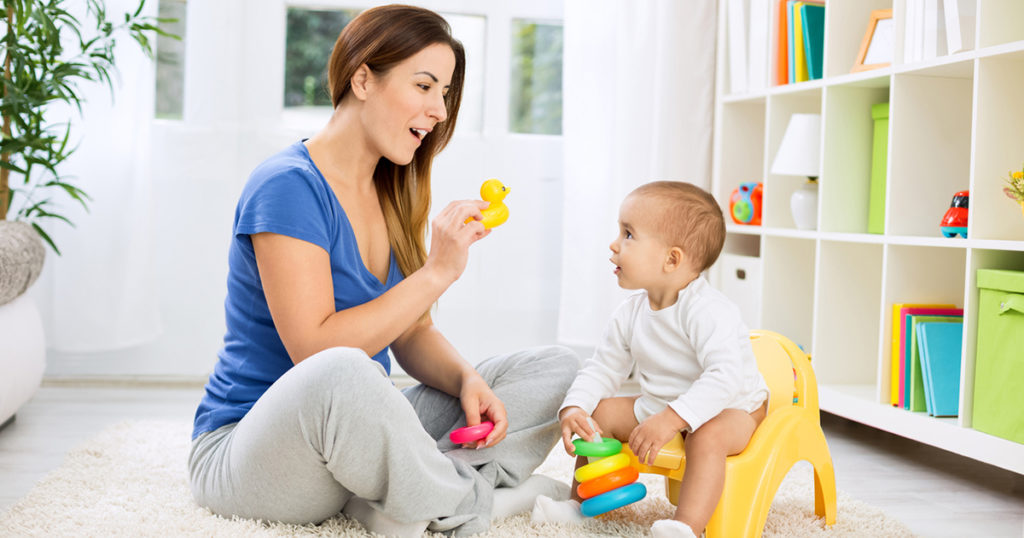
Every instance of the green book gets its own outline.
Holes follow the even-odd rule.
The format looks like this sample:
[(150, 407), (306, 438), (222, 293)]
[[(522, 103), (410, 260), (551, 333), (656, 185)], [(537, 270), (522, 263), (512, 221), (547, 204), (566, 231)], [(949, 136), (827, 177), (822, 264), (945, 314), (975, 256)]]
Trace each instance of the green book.
[(871, 114), (874, 122), (871, 164), (868, 221), (868, 233), (885, 234), (886, 178), (888, 139), (889, 103), (879, 103), (871, 106)]

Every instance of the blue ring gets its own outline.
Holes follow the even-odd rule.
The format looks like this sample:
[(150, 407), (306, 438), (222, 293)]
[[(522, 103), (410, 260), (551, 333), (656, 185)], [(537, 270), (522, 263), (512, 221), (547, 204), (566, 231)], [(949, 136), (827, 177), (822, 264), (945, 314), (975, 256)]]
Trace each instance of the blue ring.
[(646, 487), (641, 482), (635, 482), (625, 486), (612, 490), (584, 501), (581, 505), (581, 511), (584, 516), (593, 517), (638, 501), (644, 498), (647, 492)]

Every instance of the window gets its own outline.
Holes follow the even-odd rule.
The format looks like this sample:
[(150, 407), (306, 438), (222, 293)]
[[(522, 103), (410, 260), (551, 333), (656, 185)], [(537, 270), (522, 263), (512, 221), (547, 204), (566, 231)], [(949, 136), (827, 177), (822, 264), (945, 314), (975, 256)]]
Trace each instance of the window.
[(327, 65), (335, 42), (341, 30), (359, 13), (355, 10), (315, 10), (289, 7), (287, 12), (285, 58), (284, 107), (319, 106), (331, 106), (331, 99), (327, 89)]
[(162, 119), (181, 119), (183, 115), (184, 87), (184, 73), (186, 18), (186, 0), (159, 0), (158, 17), (162, 19), (172, 19), (172, 21), (160, 23), (162, 29), (182, 39), (175, 39), (158, 35), (156, 41), (155, 117)]
[(456, 128), (457, 132), (481, 133), (483, 127), (484, 81), (486, 42), (486, 17), (480, 16), (441, 13), (449, 23), (454, 37), (462, 43), (466, 56), (465, 78), (462, 99)]
[[(288, 8), (285, 51), (285, 70), (284, 107), (330, 107), (332, 103), (327, 88), (327, 65), (336, 39), (345, 25), (358, 15), (359, 10), (316, 10), (292, 7)], [(484, 62), (486, 19), (481, 16), (441, 13), (451, 26), (454, 37), (463, 43), (467, 56), (466, 79), (457, 128), (459, 132), (481, 132), (483, 120)]]
[(510, 132), (560, 135), (562, 130), (562, 62), (563, 38), (562, 25), (533, 22), (515, 18), (512, 22), (512, 32), (509, 123)]

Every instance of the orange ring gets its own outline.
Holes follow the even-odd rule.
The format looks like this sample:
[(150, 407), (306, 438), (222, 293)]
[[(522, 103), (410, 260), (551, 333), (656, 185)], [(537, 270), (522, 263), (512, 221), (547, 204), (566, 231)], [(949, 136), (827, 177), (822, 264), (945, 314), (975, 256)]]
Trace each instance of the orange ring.
[(580, 497), (584, 499), (588, 499), (606, 492), (634, 482), (638, 479), (639, 473), (635, 467), (626, 467), (579, 484), (577, 491)]

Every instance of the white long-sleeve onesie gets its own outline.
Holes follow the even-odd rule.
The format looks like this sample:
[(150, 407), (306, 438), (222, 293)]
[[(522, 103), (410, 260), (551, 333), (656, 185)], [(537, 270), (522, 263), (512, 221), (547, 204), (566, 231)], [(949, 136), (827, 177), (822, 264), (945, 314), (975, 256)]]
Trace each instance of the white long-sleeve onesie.
[(641, 421), (669, 406), (687, 423), (689, 432), (695, 430), (728, 407), (753, 412), (768, 398), (768, 388), (758, 368), (749, 340), (749, 331), (742, 321), (737, 307), (721, 293), (710, 286), (703, 277), (698, 277), (679, 292), (675, 305), (656, 311), (651, 309), (646, 290), (633, 294), (618, 307), (606, 330), (602, 341), (575, 379), (561, 407), (576, 406), (591, 414), (602, 399), (613, 397), (636, 363), (638, 367), (641, 394), (634, 404), (636, 419)]

